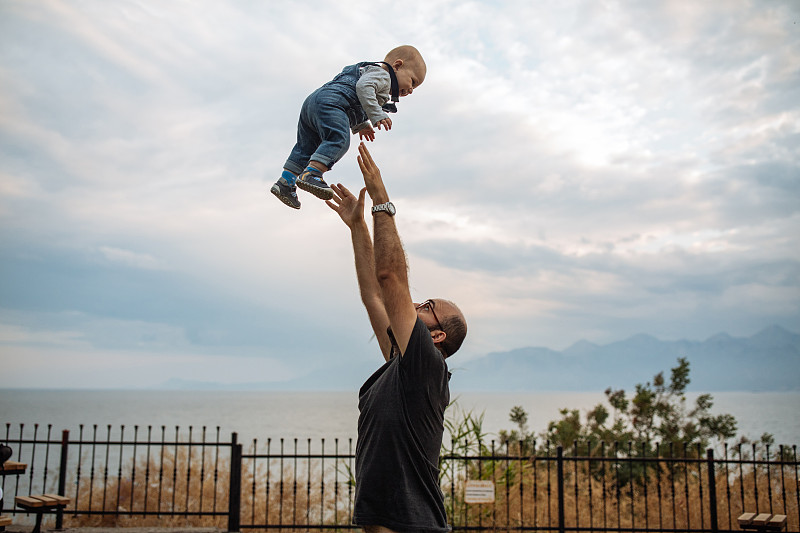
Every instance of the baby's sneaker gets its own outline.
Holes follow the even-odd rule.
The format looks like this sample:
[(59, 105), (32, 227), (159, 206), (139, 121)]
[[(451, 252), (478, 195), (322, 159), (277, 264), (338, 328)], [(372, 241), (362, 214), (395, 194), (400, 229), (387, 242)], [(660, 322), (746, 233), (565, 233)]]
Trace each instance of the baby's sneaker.
[(297, 195), (296, 188), (294, 185), (289, 185), (285, 179), (281, 177), (271, 188), (270, 191), (273, 194), (286, 205), (295, 209), (300, 209), (301, 205)]
[(323, 179), (321, 174), (306, 170), (298, 177), (296, 184), (299, 188), (323, 200), (329, 200), (333, 198), (333, 191)]

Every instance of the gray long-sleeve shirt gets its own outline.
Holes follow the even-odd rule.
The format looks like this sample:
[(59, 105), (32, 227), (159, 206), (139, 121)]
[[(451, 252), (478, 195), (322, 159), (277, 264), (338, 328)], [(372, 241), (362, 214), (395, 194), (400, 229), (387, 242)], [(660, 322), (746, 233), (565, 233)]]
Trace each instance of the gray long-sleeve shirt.
[[(389, 116), (382, 108), (385, 103), (389, 101), (391, 94), (391, 78), (389, 73), (380, 66), (372, 65), (368, 65), (360, 68), (360, 76), (356, 84), (356, 93), (361, 104), (370, 121), (373, 125)], [(367, 121), (357, 125), (353, 129), (354, 134), (367, 126)]]

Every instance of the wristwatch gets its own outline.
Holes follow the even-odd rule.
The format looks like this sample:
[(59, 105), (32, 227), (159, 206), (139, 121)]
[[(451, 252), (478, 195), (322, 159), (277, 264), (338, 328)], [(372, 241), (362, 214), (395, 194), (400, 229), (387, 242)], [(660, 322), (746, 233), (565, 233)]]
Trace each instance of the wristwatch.
[(371, 210), (373, 215), (374, 215), (380, 212), (385, 212), (391, 216), (395, 215), (396, 211), (395, 207), (393, 203), (389, 201), (384, 203), (372, 206)]

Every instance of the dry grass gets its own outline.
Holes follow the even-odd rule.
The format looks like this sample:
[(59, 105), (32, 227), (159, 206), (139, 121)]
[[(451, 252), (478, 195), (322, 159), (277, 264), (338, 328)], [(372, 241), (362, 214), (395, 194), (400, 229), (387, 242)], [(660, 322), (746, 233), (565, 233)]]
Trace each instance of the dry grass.
[[(65, 515), (65, 525), (72, 527), (213, 527), (226, 528), (228, 523), (229, 483), (230, 470), (227, 461), (219, 461), (217, 469), (212, 451), (195, 450), (190, 454), (185, 447), (175, 452), (168, 450), (161, 456), (138, 461), (134, 468), (132, 460), (124, 469), (125, 475), (95, 475), (94, 480), (83, 477), (77, 488), (77, 513), (68, 511)], [(284, 465), (282, 475), (279, 460), (261, 461), (256, 470), (252, 470), (253, 460), (243, 461), (241, 485), (241, 518), (243, 523), (268, 524), (349, 524), (349, 502), (352, 498), (349, 481), (341, 481), (335, 486), (329, 483), (326, 487), (319, 468), (298, 469), (297, 476), (291, 465)], [(221, 516), (201, 515), (208, 512), (220, 512)]]
[[(229, 465), (220, 459), (217, 469), (212, 451), (195, 449), (190, 454), (185, 447), (135, 464), (129, 460), (121, 475), (82, 477), (77, 487), (77, 513), (65, 512), (65, 525), (73, 527), (227, 527), (227, 516), (200, 516), (197, 512), (228, 512)], [(564, 506), (566, 527), (691, 529), (710, 524), (707, 472), (692, 465), (688, 470), (663, 468), (650, 474), (648, 483), (618, 483), (609, 463), (605, 472), (595, 467), (592, 475), (584, 463), (565, 462)], [(319, 461), (300, 459), (292, 461), (243, 460), (241, 506), (241, 524), (300, 525), (350, 525), (353, 492), (353, 484), (343, 463), (326, 460), (324, 472)], [(496, 500), (495, 505), (468, 505), (463, 502), (464, 473), (456, 474), (444, 489), (449, 520), (455, 527), (481, 525), (498, 530), (556, 525), (558, 516), (556, 467), (553, 462), (548, 470), (544, 462), (512, 462), (483, 460), (480, 478), (495, 480)], [(789, 530), (798, 530), (797, 477), (790, 467), (783, 472), (773, 467), (768, 477), (763, 468), (732, 472), (718, 469), (716, 477), (719, 527), (730, 528), (742, 511), (774, 512), (789, 515)], [(477, 470), (471, 467), (469, 476), (477, 478)], [(756, 485), (759, 501), (755, 503)]]
[(106, 479), (102, 469), (98, 468), (94, 479), (83, 476), (77, 488), (76, 511), (109, 514), (83, 514), (65, 513), (65, 523), (72, 527), (138, 527), (157, 526), (161, 527), (188, 526), (224, 527), (228, 520), (224, 517), (189, 515), (170, 515), (164, 513), (224, 511), (228, 508), (228, 489), (229, 465), (223, 462), (215, 471), (213, 452), (206, 450), (205, 455), (197, 449), (190, 454), (185, 447), (176, 452), (165, 451), (163, 456), (153, 457), (148, 461), (129, 462), (122, 476), (111, 474)]
[[(619, 485), (612, 472), (590, 475), (584, 462), (575, 469), (574, 464), (565, 464), (564, 511), (566, 527), (621, 528), (659, 528), (685, 530), (709, 527), (711, 519), (706, 469), (699, 474), (695, 468), (652, 471), (647, 483), (633, 482)], [(484, 466), (484, 479), (494, 479), (496, 488), (495, 505), (466, 505), (463, 501), (463, 475), (456, 482), (454, 491), (446, 494), (450, 521), (455, 527), (481, 525), (500, 530), (510, 530), (521, 527), (554, 526), (558, 524), (557, 472), (553, 465), (549, 471), (540, 464), (535, 468), (529, 462), (520, 469), (518, 465)], [(798, 505), (797, 480), (792, 469), (782, 473), (786, 488), (785, 495), (780, 472), (773, 469), (769, 477), (761, 470), (726, 476), (725, 472), (718, 472), (715, 478), (717, 499), (717, 523), (721, 529), (738, 529), (736, 518), (746, 510), (788, 515), (788, 530), (798, 531)], [(755, 500), (756, 482), (758, 486), (758, 506)]]

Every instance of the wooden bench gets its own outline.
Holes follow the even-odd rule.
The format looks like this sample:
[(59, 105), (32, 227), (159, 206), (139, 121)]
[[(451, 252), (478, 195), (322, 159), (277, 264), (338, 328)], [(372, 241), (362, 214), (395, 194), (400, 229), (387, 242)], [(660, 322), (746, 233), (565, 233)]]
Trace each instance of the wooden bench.
[(71, 502), (70, 498), (54, 494), (40, 494), (42, 495), (22, 496), (16, 496), (15, 501), (17, 506), (28, 511), (36, 514), (36, 519), (35, 526), (31, 533), (40, 533), (41, 529), (42, 516), (46, 512), (63, 508)]
[(744, 513), (737, 518), (740, 529), (769, 532), (767, 531), (782, 531), (786, 528), (787, 520), (786, 515), (763, 513), (759, 514), (753, 513)]
[(12, 524), (12, 517), (10, 516), (0, 515), (0, 531), (5, 531), (5, 527)]
[(0, 465), (0, 475), (11, 475), (15, 474), (17, 475), (25, 473), (28, 464), (15, 461), (10, 461), (10, 460)]

